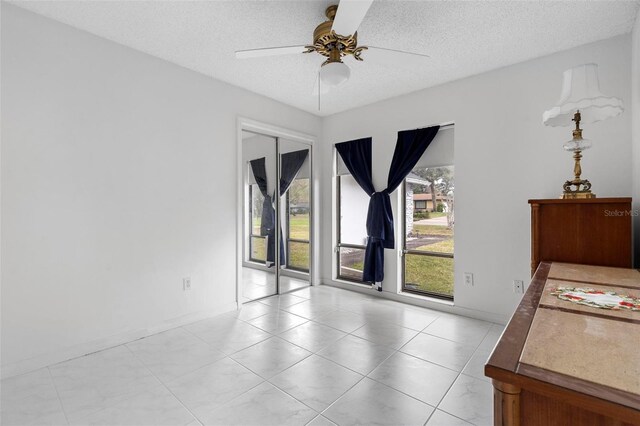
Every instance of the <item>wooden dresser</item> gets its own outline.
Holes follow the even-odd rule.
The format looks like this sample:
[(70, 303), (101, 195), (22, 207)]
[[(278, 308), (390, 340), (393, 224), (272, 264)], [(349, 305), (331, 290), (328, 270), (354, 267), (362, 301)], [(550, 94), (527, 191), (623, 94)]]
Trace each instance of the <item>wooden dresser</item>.
[(607, 290), (640, 298), (640, 270), (552, 262), (541, 262), (527, 291), (485, 366), (485, 375), (491, 378), (494, 386), (494, 425), (515, 426), (555, 426), (576, 425), (587, 426), (640, 425), (640, 311), (603, 309), (576, 303), (556, 297), (551, 292), (559, 287), (578, 287), (594, 289), (594, 293)]
[(553, 261), (628, 268), (632, 266), (632, 221), (631, 198), (596, 198), (575, 200), (553, 199), (528, 200), (531, 206), (531, 274), (533, 275), (541, 261)]

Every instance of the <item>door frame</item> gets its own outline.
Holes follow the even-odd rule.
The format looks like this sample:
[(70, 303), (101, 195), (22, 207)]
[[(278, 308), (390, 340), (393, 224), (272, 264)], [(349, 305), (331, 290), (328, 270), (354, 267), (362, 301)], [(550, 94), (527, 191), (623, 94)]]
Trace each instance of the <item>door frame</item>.
[[(319, 251), (316, 246), (316, 235), (318, 235), (318, 201), (317, 178), (314, 172), (316, 167), (314, 149), (318, 139), (314, 136), (240, 116), (237, 119), (236, 132), (237, 148), (236, 157), (236, 179), (237, 183), (236, 194), (236, 302), (239, 309), (242, 305), (243, 283), (243, 265), (244, 255), (243, 251), (244, 237), (243, 233), (244, 227), (244, 165), (242, 160), (243, 148), (242, 132), (247, 131), (260, 134), (278, 139), (280, 138), (302, 143), (309, 146), (310, 154), (310, 197), (311, 207), (309, 212), (310, 218), (310, 254), (309, 277), (310, 285), (319, 285), (318, 272)], [(280, 235), (276, 231), (276, 247), (278, 247)], [(276, 260), (279, 264), (279, 250), (276, 248)], [(279, 224), (279, 209), (276, 210)], [(277, 285), (277, 294), (280, 294), (279, 285)], [(279, 277), (279, 272), (276, 268), (276, 277)], [(279, 169), (279, 159), (277, 159), (277, 166)]]

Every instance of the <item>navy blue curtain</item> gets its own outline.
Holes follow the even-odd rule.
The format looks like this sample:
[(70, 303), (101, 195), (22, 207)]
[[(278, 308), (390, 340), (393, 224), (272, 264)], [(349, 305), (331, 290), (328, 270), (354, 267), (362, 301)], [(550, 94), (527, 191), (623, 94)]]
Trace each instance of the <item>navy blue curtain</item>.
[(309, 149), (286, 153), (281, 155), (280, 191), (280, 196), (284, 195), (292, 183), (302, 166), (308, 155)]
[[(279, 194), (280, 196), (284, 195), (289, 188), (303, 164), (308, 154), (308, 150), (302, 150), (298, 151), (287, 153), (281, 155), (281, 169), (279, 187)], [(275, 226), (270, 231), (267, 246), (267, 262), (275, 262)], [(282, 229), (280, 227), (280, 264), (285, 265), (285, 253)]]
[(264, 157), (249, 161), (256, 182), (264, 198), (262, 211), (260, 233), (261, 236), (267, 236), (273, 229), (275, 225), (275, 210), (273, 207), (272, 197), (269, 195), (268, 190), (266, 168), (265, 163), (266, 159)]
[[(384, 275), (384, 248), (392, 249), (395, 247), (394, 234), (394, 224), (390, 198), (389, 194), (395, 190), (415, 166), (436, 135), (439, 130), (440, 126), (399, 132), (397, 141), (388, 177), (387, 188), (377, 193), (373, 186), (371, 175), (371, 138), (364, 139), (336, 144), (336, 148), (341, 156), (345, 164), (358, 183), (370, 196), (366, 227), (368, 236), (365, 254), (363, 277), (363, 281), (379, 283), (383, 281)], [(381, 285), (377, 290), (382, 291)]]
[(336, 144), (335, 147), (349, 171), (361, 188), (370, 196), (375, 192), (372, 180), (372, 153), (371, 138), (364, 138)]

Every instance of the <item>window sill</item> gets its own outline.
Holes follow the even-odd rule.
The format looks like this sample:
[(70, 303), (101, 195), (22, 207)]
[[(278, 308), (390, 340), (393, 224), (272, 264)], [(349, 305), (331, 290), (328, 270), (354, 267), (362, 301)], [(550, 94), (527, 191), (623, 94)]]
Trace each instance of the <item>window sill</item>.
[(335, 282), (357, 286), (364, 288), (371, 288), (371, 284), (347, 280), (336, 277), (337, 278), (333, 278), (334, 283)]
[(426, 295), (420, 295), (413, 293), (403, 291), (399, 291), (397, 294), (400, 296), (418, 300), (422, 300), (437, 303), (448, 306), (455, 306), (454, 301), (448, 300), (443, 299)]

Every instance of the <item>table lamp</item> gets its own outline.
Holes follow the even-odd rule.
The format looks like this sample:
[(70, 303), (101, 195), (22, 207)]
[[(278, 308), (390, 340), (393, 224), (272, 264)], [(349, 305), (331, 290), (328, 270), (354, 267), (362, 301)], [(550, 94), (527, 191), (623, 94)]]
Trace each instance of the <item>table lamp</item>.
[(575, 122), (572, 139), (563, 145), (564, 149), (574, 153), (574, 179), (566, 181), (563, 186), (564, 191), (561, 198), (565, 199), (588, 198), (593, 198), (597, 196), (591, 192), (591, 183), (585, 179), (581, 179), (582, 172), (580, 162), (583, 151), (591, 147), (591, 141), (582, 137), (581, 122), (591, 123), (604, 120), (618, 115), (623, 112), (622, 100), (614, 97), (609, 97), (600, 92), (597, 69), (599, 65), (591, 63), (578, 66), (564, 71), (562, 91), (560, 99), (554, 107), (543, 113), (543, 123), (548, 126), (567, 126), (572, 125), (571, 121)]

